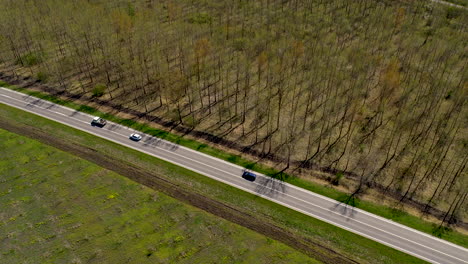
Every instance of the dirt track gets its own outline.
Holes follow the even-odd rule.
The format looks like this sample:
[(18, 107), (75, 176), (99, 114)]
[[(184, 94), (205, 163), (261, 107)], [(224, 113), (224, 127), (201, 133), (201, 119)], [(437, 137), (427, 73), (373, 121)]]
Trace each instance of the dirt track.
[(306, 254), (309, 256), (325, 263), (357, 263), (357, 262), (333, 250), (282, 228), (253, 215), (218, 201), (209, 198), (190, 190), (185, 187), (174, 184), (168, 181), (156, 173), (146, 171), (141, 168), (122, 160), (118, 160), (114, 157), (104, 155), (96, 150), (66, 141), (55, 138), (44, 132), (39, 128), (19, 125), (0, 118), (0, 128), (10, 131), (14, 133), (35, 139), (45, 144), (50, 145), (67, 152), (94, 163), (109, 170), (113, 171), (130, 179), (158, 191), (210, 213), (250, 229), (281, 242)]

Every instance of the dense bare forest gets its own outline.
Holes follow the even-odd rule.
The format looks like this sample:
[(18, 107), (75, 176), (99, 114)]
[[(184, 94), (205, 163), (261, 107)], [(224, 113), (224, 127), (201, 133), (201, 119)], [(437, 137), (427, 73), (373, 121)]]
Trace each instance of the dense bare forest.
[(147, 1), (61, 0), (0, 0), (0, 61), (2, 72), (15, 75), (29, 75), (41, 82), (72, 94), (93, 96), (198, 131), (202, 131), (244, 146), (246, 151), (255, 151), (262, 159), (281, 160), (279, 169), (290, 172), (300, 168), (314, 168), (334, 172), (333, 183), (338, 185), (342, 177), (351, 177), (356, 181), (350, 196), (359, 195), (371, 187), (377, 187), (384, 192), (399, 193), (401, 201), (415, 200), (444, 211), (443, 223), (453, 223), (466, 217), (468, 185), (467, 178), (468, 147), (467, 108), (467, 11), (426, 1), (358, 0), (207, 0), (199, 1), (177, 0)]

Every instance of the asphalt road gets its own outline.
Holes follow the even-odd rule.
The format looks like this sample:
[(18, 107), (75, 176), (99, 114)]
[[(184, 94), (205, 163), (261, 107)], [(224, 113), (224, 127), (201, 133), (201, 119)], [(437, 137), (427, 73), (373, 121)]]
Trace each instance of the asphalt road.
[(92, 116), (30, 96), (0, 87), (0, 103), (15, 107), (58, 122), (137, 150), (170, 162), (267, 199), (290, 208), (386, 245), (432, 263), (468, 263), (468, 250), (464, 248), (396, 223), (353, 207), (341, 204), (336, 201), (289, 184), (272, 179), (259, 174), (255, 182), (249, 182), (242, 178), (242, 167), (227, 162), (187, 148), (147, 135), (140, 133), (143, 137), (140, 142), (129, 141), (129, 136), (135, 130), (110, 122), (102, 128), (91, 126)]

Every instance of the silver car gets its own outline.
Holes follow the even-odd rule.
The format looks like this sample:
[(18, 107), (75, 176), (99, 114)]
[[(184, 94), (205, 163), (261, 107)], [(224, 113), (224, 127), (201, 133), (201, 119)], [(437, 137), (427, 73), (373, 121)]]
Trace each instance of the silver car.
[(142, 136), (136, 133), (132, 133), (129, 138), (134, 141), (140, 141), (142, 138)]

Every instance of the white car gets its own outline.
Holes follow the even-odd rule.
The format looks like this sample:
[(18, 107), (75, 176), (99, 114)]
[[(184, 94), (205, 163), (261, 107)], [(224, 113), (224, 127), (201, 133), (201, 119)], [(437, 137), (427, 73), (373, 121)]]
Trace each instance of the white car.
[(142, 138), (142, 136), (136, 133), (132, 133), (129, 138), (134, 141), (140, 141)]
[(94, 117), (91, 123), (91, 125), (101, 127), (105, 126), (107, 122), (105, 122), (107, 121), (99, 117)]

